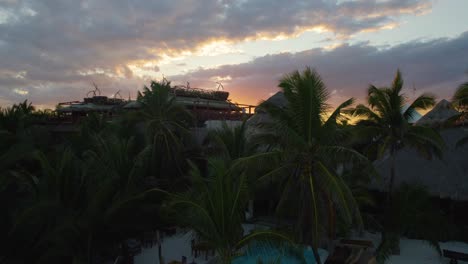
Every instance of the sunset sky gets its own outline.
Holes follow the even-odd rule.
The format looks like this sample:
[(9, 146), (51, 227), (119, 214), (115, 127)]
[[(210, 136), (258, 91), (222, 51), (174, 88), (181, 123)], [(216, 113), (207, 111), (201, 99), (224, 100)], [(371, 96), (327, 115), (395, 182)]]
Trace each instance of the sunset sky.
[(256, 104), (277, 91), (278, 80), (287, 72), (311, 66), (321, 74), (331, 93), (331, 100), (334, 104), (352, 97), (362, 100), (369, 84), (386, 85), (390, 83), (397, 68), (401, 68), (406, 84), (406, 94), (411, 98), (423, 92), (431, 92), (441, 98), (450, 98), (458, 84), (468, 80), (468, 0), (289, 0), (18, 0), (0, 0), (0, 107), (27, 99), (41, 107), (53, 107), (59, 101), (81, 100), (91, 88), (94, 81), (106, 95), (111, 96), (120, 89), (123, 96), (135, 98), (136, 92), (151, 80), (159, 80), (164, 76), (175, 84), (190, 82), (191, 87), (214, 88), (219, 80), (231, 94), (232, 100), (241, 103)]

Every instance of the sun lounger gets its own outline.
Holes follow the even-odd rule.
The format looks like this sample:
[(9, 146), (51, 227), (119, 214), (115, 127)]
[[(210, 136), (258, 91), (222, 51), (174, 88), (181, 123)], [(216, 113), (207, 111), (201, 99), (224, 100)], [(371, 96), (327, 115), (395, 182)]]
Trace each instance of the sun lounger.
[(195, 258), (199, 257), (198, 256), (198, 253), (205, 252), (205, 258), (207, 261), (210, 251), (214, 256), (214, 250), (208, 243), (204, 242), (200, 242), (196, 243), (193, 241), (192, 242), (192, 254), (194, 253)]
[(327, 260), (325, 263), (330, 264), (354, 264), (359, 263), (363, 254), (370, 248), (374, 247), (372, 241), (364, 240), (341, 239), (339, 245), (335, 249), (333, 253)]
[(454, 264), (458, 263), (458, 260), (463, 261), (468, 261), (468, 254), (460, 252), (449, 250), (445, 250), (444, 248), (443, 252), (443, 256), (449, 258), (450, 258), (450, 264)]
[(371, 248), (374, 247), (372, 241), (366, 240), (358, 240), (346, 239), (342, 239), (341, 238), (340, 243), (347, 246), (355, 247), (359, 247), (365, 249)]

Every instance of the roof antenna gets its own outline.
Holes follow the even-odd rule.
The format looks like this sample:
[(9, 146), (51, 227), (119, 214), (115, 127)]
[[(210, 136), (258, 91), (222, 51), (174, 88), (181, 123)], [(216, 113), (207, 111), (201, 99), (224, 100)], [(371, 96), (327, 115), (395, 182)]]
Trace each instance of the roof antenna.
[(93, 82), (93, 86), (95, 87), (95, 93), (96, 91), (99, 96), (101, 95), (101, 92), (97, 85)]
[(217, 90), (219, 91), (220, 89), (223, 90), (224, 90), (224, 86), (219, 82), (216, 82), (216, 84), (218, 84)]
[(122, 99), (122, 97), (120, 93), (121, 90), (118, 90), (113, 96), (114, 99), (115, 97), (116, 99), (117, 95), (121, 98), (119, 99)]
[(85, 95), (87, 96), (88, 98), (91, 93), (92, 93), (94, 98), (96, 95), (100, 96), (101, 94), (101, 92), (98, 87), (93, 81), (92, 84), (93, 85), (95, 89), (90, 91)]

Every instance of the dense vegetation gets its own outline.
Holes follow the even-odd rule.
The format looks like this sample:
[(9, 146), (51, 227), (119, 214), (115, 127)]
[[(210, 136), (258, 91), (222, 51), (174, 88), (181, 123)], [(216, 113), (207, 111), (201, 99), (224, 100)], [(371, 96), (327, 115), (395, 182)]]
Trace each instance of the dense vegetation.
[[(123, 254), (127, 239), (139, 238), (146, 232), (177, 225), (191, 229), (217, 253), (223, 263), (229, 263), (242, 247), (253, 240), (283, 241), (289, 244), (311, 245), (318, 259), (317, 248), (326, 246), (339, 235), (346, 235), (351, 229), (378, 228), (385, 236), (378, 250), (381, 262), (397, 247), (399, 235), (412, 235), (432, 241), (436, 247), (441, 232), (433, 233), (434, 226), (443, 227), (446, 221), (430, 203), (428, 191), (414, 186), (394, 187), (396, 153), (404, 147), (415, 147), (425, 158), (440, 157), (444, 144), (438, 132), (430, 128), (411, 125), (409, 121), (415, 111), (433, 106), (435, 99), (429, 95), (422, 95), (404, 109), (407, 103), (402, 92), (403, 80), (399, 71), (390, 88), (369, 87), (368, 106), (360, 105), (352, 109), (353, 99), (347, 100), (333, 110), (328, 103), (329, 92), (317, 72), (309, 68), (286, 75), (278, 84), (288, 104), (281, 107), (265, 100), (259, 107), (272, 119), (255, 127), (245, 122), (234, 128), (227, 127), (211, 132), (202, 144), (197, 143), (189, 129), (196, 123), (188, 111), (176, 103), (170, 92), (170, 81), (153, 82), (137, 96), (142, 108), (108, 120), (101, 115), (91, 114), (82, 120), (74, 133), (56, 133), (46, 123), (55, 113), (36, 110), (28, 101), (0, 110), (0, 207), (0, 263), (103, 263)], [(241, 224), (245, 219), (244, 211), (253, 200), (270, 200), (276, 218), (295, 221), (292, 229), (261, 231), (244, 236)], [(366, 187), (376, 174), (371, 161), (389, 154), (392, 161), (391, 177), (383, 209), (370, 216), (361, 209), (376, 203)], [(454, 95), (454, 104), (461, 109), (466, 109), (466, 84)], [(348, 125), (348, 113), (364, 117), (354, 126)], [(434, 215), (432, 224), (422, 227), (416, 223)], [(410, 211), (420, 212), (416, 216), (404, 214)], [(265, 188), (269, 190), (267, 196), (263, 195)]]

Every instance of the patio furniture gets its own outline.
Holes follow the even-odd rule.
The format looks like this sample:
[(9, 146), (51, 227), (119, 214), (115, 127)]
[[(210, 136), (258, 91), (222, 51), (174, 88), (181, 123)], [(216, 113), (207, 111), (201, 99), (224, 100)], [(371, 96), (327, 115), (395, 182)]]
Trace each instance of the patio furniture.
[(361, 240), (345, 239), (341, 239), (340, 242), (343, 246), (344, 245), (351, 247), (361, 248), (366, 249), (374, 247), (372, 241), (368, 240)]
[(193, 239), (192, 241), (192, 254), (194, 254), (195, 258), (197, 258), (199, 253), (204, 252), (205, 252), (205, 260), (209, 259), (208, 258), (209, 253), (211, 252), (214, 257), (214, 249), (206, 242), (195, 242)]
[(449, 258), (450, 258), (450, 264), (457, 264), (458, 262), (458, 260), (463, 261), (468, 261), (468, 254), (460, 252), (449, 250), (445, 250), (444, 248), (443, 252), (443, 256)]

